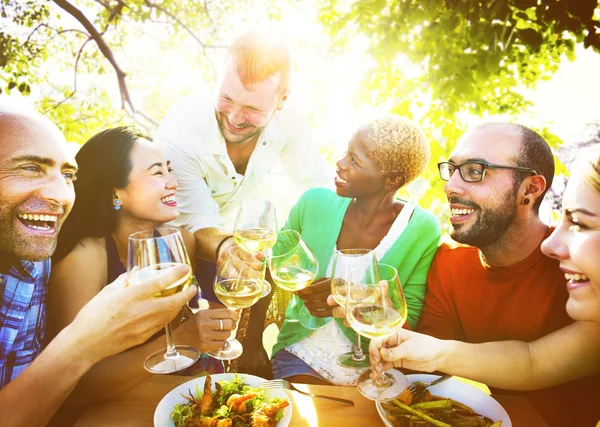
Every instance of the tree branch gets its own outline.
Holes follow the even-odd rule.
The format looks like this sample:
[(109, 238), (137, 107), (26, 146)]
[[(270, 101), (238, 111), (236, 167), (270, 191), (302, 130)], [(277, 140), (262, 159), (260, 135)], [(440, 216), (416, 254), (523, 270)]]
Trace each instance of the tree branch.
[(158, 4), (154, 3), (150, 0), (144, 0), (145, 4), (149, 7), (159, 10), (168, 16), (175, 21), (201, 46), (204, 51), (209, 48), (216, 49), (223, 49), (227, 47), (222, 45), (213, 45), (204, 43), (192, 30), (175, 15)]
[(204, 9), (207, 16), (209, 22), (213, 30), (213, 33), (217, 34), (218, 33), (211, 16), (208, 10), (208, 4), (207, 0), (204, 0)]
[(56, 4), (79, 21), (88, 32), (91, 39), (93, 39), (102, 54), (109, 62), (115, 71), (119, 86), (121, 98), (121, 106), (124, 110), (128, 106), (133, 116), (138, 114), (132, 101), (126, 81), (126, 75), (117, 62), (111, 49), (96, 28), (80, 10), (66, 0), (53, 0)]
[[(85, 47), (92, 39), (88, 38), (82, 45), (78, 51), (75, 62), (74, 66), (74, 70), (73, 89), (70, 94), (66, 96), (66, 97), (51, 108), (51, 109), (55, 109), (74, 96), (77, 90), (77, 78), (78, 66), (81, 55)], [(47, 111), (43, 113), (44, 115)]]

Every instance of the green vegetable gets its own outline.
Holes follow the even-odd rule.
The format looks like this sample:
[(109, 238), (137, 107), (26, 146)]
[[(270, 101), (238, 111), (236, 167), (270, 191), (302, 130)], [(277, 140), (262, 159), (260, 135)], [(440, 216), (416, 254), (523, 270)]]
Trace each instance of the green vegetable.
[(194, 415), (190, 407), (186, 404), (177, 404), (174, 408), (170, 415), (171, 418), (174, 422), (176, 427), (185, 427), (185, 421), (189, 418), (194, 416)]
[[(208, 416), (222, 419), (229, 418), (233, 420), (233, 427), (247, 427), (248, 425), (238, 416), (229, 410), (227, 405), (227, 401), (233, 394), (244, 395), (248, 393), (257, 393), (256, 397), (246, 401), (246, 405), (250, 413), (257, 408), (264, 402), (271, 404), (275, 404), (285, 400), (276, 398), (265, 400), (263, 389), (249, 386), (243, 382), (243, 378), (234, 373), (234, 377), (232, 381), (227, 381), (223, 380), (218, 382), (221, 390), (221, 395), (217, 397), (214, 391), (213, 396), (218, 404), (216, 409)], [(188, 404), (177, 404), (170, 415), (176, 426), (177, 427), (183, 427), (188, 418), (200, 418), (200, 416), (195, 416), (190, 408), (191, 402)], [(283, 418), (284, 414), (284, 410), (280, 408), (273, 417), (276, 422)], [(203, 394), (197, 383), (194, 398), (199, 402)]]

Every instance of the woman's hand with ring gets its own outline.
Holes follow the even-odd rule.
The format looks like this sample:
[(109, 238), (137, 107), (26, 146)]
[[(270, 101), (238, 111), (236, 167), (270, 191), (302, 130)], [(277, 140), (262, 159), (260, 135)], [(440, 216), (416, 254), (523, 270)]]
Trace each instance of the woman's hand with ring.
[(175, 332), (177, 335), (181, 334), (182, 338), (176, 337), (176, 341), (183, 342), (189, 345), (193, 345), (202, 352), (218, 350), (223, 346), (226, 339), (231, 335), (231, 331), (235, 329), (239, 316), (238, 312), (225, 308), (212, 308), (199, 311), (181, 325)]
[(303, 301), (306, 307), (313, 316), (323, 318), (332, 316), (332, 311), (327, 302), (327, 298), (331, 293), (331, 278), (321, 278), (302, 290), (295, 292)]

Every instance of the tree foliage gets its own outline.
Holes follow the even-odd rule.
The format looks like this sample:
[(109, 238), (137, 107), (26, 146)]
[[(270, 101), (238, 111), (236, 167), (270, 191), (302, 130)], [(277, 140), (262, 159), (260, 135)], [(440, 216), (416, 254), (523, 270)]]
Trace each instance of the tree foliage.
[[(281, 20), (283, 7), (314, 8), (327, 35), (316, 42), (307, 32), (303, 47), (310, 51), (311, 83), (322, 85), (328, 74), (319, 71), (319, 61), (327, 55), (341, 54), (347, 48), (365, 38), (369, 43), (367, 63), (375, 64), (365, 75), (358, 102), (374, 105), (389, 105), (392, 112), (418, 119), (430, 135), (433, 161), (425, 176), (426, 185), (411, 187), (422, 193), (427, 189), (423, 205), (436, 208), (439, 199), (443, 200), (442, 183), (437, 177), (435, 162), (448, 156), (451, 146), (463, 130), (463, 119), (466, 114), (483, 117), (491, 115), (516, 116), (528, 110), (530, 103), (520, 88), (532, 87), (553, 74), (564, 56), (573, 60), (577, 43), (600, 52), (600, 13), (596, 0), (316, 0), (310, 2), (296, 2), (292, 0), (255, 0), (251, 3), (226, 0), (0, 0), (0, 91), (4, 94), (17, 91), (24, 95), (34, 92), (39, 101), (38, 108), (61, 126), (69, 140), (81, 143), (102, 128), (135, 122), (151, 131), (183, 87), (190, 92), (199, 84), (195, 81), (178, 82), (177, 94), (166, 80), (166, 72), (161, 70), (174, 46), (183, 51), (201, 79), (210, 82), (216, 78), (214, 63), (226, 45), (239, 31), (237, 25), (260, 6), (274, 22)], [(331, 107), (327, 99), (315, 99), (312, 107), (316, 112)], [(545, 129), (538, 129), (555, 147), (560, 141)], [(139, 54), (151, 49), (151, 62)], [(143, 37), (144, 42), (131, 45), (129, 41)], [(313, 113), (312, 120), (319, 119), (319, 113)], [(331, 155), (329, 146), (324, 151)]]
[[(370, 53), (377, 63), (365, 78), (365, 98), (372, 103), (392, 102), (394, 111), (402, 115), (417, 116), (430, 132), (436, 143), (432, 144), (434, 160), (447, 157), (449, 149), (445, 141), (454, 142), (462, 130), (460, 118), (462, 114), (515, 116), (526, 111), (530, 104), (518, 87), (532, 88), (541, 80), (548, 79), (557, 69), (563, 57), (575, 59), (575, 46), (579, 43), (600, 53), (600, 24), (597, 0), (562, 1), (558, 0), (362, 0), (347, 2), (340, 0), (320, 0), (320, 19), (330, 32), (334, 45), (341, 49), (356, 38), (357, 32), (370, 40)], [(429, 198), (430, 202), (442, 192), (440, 180), (430, 180), (433, 184)], [(559, 141), (546, 129), (537, 129), (555, 147)], [(429, 171), (430, 178), (436, 173), (434, 164)]]
[[(141, 100), (134, 90), (147, 83), (139, 76), (145, 76), (150, 70), (135, 61), (136, 52), (125, 48), (131, 34), (138, 36), (146, 32), (153, 43), (160, 44), (163, 49), (184, 44), (190, 47), (189, 54), (196, 57), (196, 66), (208, 81), (215, 78), (212, 52), (224, 49), (222, 39), (230, 34), (232, 25), (226, 21), (228, 13), (237, 6), (231, 1), (211, 2), (207, 1), (167, 0), (156, 1), (150, 0), (0, 0), (0, 92), (8, 94), (16, 90), (27, 96), (33, 88), (41, 91), (41, 100), (37, 107), (59, 123), (71, 141), (84, 142), (93, 132), (109, 125), (135, 122), (149, 130), (154, 128), (163, 109), (153, 110), (152, 94)], [(112, 77), (120, 102), (116, 107), (111, 102), (115, 94), (94, 85), (94, 80), (101, 80)]]

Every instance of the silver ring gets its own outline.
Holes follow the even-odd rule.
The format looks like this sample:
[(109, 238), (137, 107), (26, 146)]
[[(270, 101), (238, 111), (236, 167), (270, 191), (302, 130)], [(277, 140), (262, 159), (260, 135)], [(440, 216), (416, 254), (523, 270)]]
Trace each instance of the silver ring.
[(222, 319), (218, 319), (219, 323), (219, 329), (217, 330), (222, 331), (224, 328), (223, 320)]

